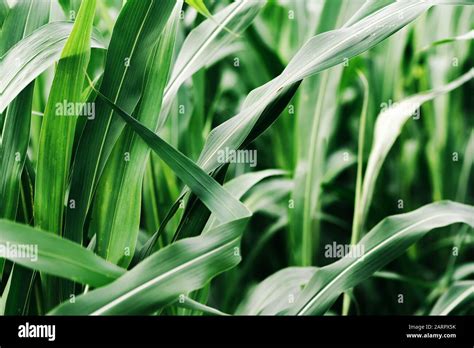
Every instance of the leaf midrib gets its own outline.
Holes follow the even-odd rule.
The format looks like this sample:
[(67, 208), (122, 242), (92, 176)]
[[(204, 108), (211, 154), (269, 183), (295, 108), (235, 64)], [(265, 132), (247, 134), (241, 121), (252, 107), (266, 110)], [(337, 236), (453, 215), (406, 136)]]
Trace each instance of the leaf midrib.
[(451, 304), (447, 306), (444, 310), (440, 312), (440, 315), (446, 315), (448, 314), (461, 303), (471, 295), (474, 294), (474, 285), (470, 285), (466, 290), (462, 291), (455, 301), (451, 302)]
[[(104, 276), (104, 274), (97, 270), (91, 266), (90, 267), (81, 263), (82, 262), (75, 261), (74, 259), (68, 258), (60, 254), (56, 254), (52, 252), (39, 251), (39, 255), (37, 256), (43, 256), (50, 259), (51, 260), (58, 260), (62, 261), (66, 264), (70, 264), (84, 270), (91, 271), (94, 275)], [(113, 278), (117, 279), (118, 278), (113, 275), (109, 276), (105, 275), (105, 277), (108, 278)], [(125, 273), (125, 269), (122, 273), (123, 274)], [(43, 272), (50, 273), (46, 271), (45, 271)], [(96, 261), (98, 260), (93, 260)], [(117, 271), (118, 273), (118, 268)]]
[[(131, 57), (133, 56), (136, 48), (137, 43), (142, 33), (144, 25), (148, 18), (150, 11), (154, 4), (154, 0), (149, 3), (150, 4), (140, 26), (138, 33), (136, 36), (129, 55)], [(93, 175), (94, 181), (97, 176), (99, 166), (106, 140), (106, 135), (102, 139), (99, 151), (99, 155), (98, 159), (95, 164), (94, 171)], [(114, 98), (114, 103), (116, 103), (121, 93), (122, 89), (123, 83), (130, 67), (126, 66), (125, 65), (125, 69), (122, 75), (122, 78), (117, 91)], [(108, 134), (108, 131), (110, 127), (111, 122), (111, 118), (114, 112), (112, 108), (108, 115), (108, 120), (106, 128), (104, 134)], [(94, 190), (89, 190), (88, 195), (87, 204), (89, 207), (91, 200)]]
[[(274, 81), (280, 78), (280, 76), (283, 81), (280, 83), (280, 87), (275, 90), (267, 92), (260, 99), (261, 103), (259, 104), (267, 105), (266, 103), (271, 101), (273, 99), (273, 95), (278, 93), (281, 89), (285, 87), (286, 83), (291, 80), (292, 76), (297, 75), (297, 73), (291, 74), (292, 75), (283, 73), (271, 81)], [(359, 31), (355, 32), (357, 33), (348, 36), (348, 38), (342, 40), (327, 51), (314, 58), (317, 59), (321, 59), (324, 55), (329, 53), (335, 49), (342, 45), (346, 42), (359, 35)], [(202, 165), (203, 167), (208, 164), (211, 159), (213, 158), (218, 150), (235, 132), (236, 131), (230, 132), (228, 136), (224, 138), (217, 150), (216, 150), (204, 161)], [(413, 7), (420, 5), (422, 3), (418, 2), (393, 12), (388, 16), (392, 17), (401, 12), (403, 12)], [(388, 17), (382, 17), (381, 19), (372, 23), (360, 31), (368, 30)], [(298, 74), (304, 71), (304, 67), (298, 70), (297, 69)], [(249, 105), (246, 109), (248, 109), (253, 105)], [(239, 125), (237, 127), (233, 129), (239, 129)]]
[[(24, 63), (21, 65), (21, 69), (18, 70), (18, 73), (15, 73), (12, 77), (5, 85), (1, 93), (2, 97), (4, 93), (15, 79), (15, 78), (23, 73), (25, 67), (39, 56), (45, 52), (41, 51), (38, 51), (37, 53)], [(62, 41), (66, 41), (69, 36), (68, 34), (68, 36), (64, 36), (57, 40), (53, 41), (49, 44), (49, 46), (53, 46)]]
[(90, 314), (91, 315), (100, 315), (113, 308), (117, 305), (121, 303), (131, 297), (141, 292), (154, 285), (158, 282), (171, 276), (183, 269), (209, 256), (234, 243), (240, 239), (240, 236), (239, 236), (224, 244), (217, 248), (211, 250), (176, 267), (152, 279), (147, 281), (139, 286), (128, 291), (122, 295), (118, 297), (106, 305), (101, 307)]
[(396, 233), (391, 236), (372, 248), (370, 251), (361, 258), (358, 258), (346, 268), (335, 277), (327, 284), (314, 296), (306, 303), (304, 307), (297, 312), (297, 315), (303, 315), (312, 305), (315, 302), (326, 292), (328, 291), (333, 284), (354, 267), (365, 260), (368, 256), (382, 247), (393, 240), (410, 230), (423, 223), (431, 220), (431, 219), (449, 216), (457, 216), (460, 214), (450, 213), (440, 214), (435, 216), (431, 216), (408, 226)]
[(191, 64), (195, 61), (200, 53), (205, 50), (205, 49), (220, 32), (223, 27), (238, 14), (241, 8), (246, 4), (246, 0), (245, 0), (236, 6), (236, 8), (226, 17), (225, 17), (223, 21), (217, 25), (215, 27), (207, 38), (197, 51), (196, 51), (192, 57), (183, 67), (176, 75), (166, 88), (163, 96), (163, 100), (167, 100), (169, 98), (169, 94), (185, 70), (187, 70)]

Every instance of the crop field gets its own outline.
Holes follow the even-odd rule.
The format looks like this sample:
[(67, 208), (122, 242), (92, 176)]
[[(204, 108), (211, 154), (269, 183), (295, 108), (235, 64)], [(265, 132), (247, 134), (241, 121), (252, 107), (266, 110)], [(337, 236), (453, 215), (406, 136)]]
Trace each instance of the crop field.
[(474, 0), (0, 0), (0, 315), (152, 315), (156, 316), (295, 315), (361, 316), (368, 315), (473, 315), (474, 307)]

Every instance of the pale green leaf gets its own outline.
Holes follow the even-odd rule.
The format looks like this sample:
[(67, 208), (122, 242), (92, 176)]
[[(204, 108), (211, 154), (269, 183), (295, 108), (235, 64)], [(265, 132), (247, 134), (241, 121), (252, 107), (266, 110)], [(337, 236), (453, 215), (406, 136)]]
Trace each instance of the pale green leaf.
[(457, 308), (462, 305), (466, 305), (467, 302), (472, 302), (474, 299), (474, 281), (459, 281), (448, 288), (448, 289), (438, 300), (429, 315), (448, 315)]
[(364, 251), (361, 257), (347, 256), (327, 266), (319, 268), (294, 304), (284, 313), (296, 315), (313, 315), (324, 314), (341, 294), (365, 280), (378, 270), (403, 253), (413, 244), (433, 229), (461, 222), (474, 227), (474, 207), (449, 201), (442, 201), (426, 205), (409, 213), (391, 216), (383, 220), (378, 224), (356, 244)]

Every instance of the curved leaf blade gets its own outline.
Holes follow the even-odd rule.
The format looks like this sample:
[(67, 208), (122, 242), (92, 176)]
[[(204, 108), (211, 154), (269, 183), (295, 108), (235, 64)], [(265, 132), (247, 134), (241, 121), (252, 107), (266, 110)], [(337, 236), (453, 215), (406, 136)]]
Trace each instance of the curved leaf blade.
[(474, 68), (450, 83), (435, 89), (409, 97), (401, 101), (393, 107), (389, 108), (381, 113), (376, 119), (374, 137), (363, 182), (362, 188), (360, 208), (360, 222), (363, 225), (368, 213), (370, 206), (376, 181), (381, 168), (386, 157), (401, 131), (403, 126), (421, 105), (441, 95), (448, 93), (474, 78)]
[[(119, 138), (108, 160), (98, 184), (96, 195), (91, 214), (90, 235), (97, 235), (97, 250), (99, 255), (110, 261), (126, 267), (134, 254), (139, 230), (142, 186), (143, 178), (150, 150), (146, 144), (130, 128), (126, 128)], [(182, 5), (182, 1), (177, 1), (174, 9), (157, 45), (152, 52), (147, 67), (146, 80), (141, 100), (136, 113), (136, 118), (148, 127), (155, 129), (157, 122), (164, 89), (168, 78), (175, 41), (177, 26)], [(124, 162), (124, 154), (128, 154), (128, 160)], [(114, 186), (114, 190), (109, 189)]]
[[(158, 39), (175, 4), (173, 0), (129, 0), (122, 9), (115, 24), (108, 49), (103, 78), (100, 88), (101, 93), (110, 98), (126, 111), (132, 113), (135, 109), (142, 94), (146, 63)], [(93, 199), (93, 195), (107, 160), (124, 126), (119, 120), (112, 118), (113, 110), (100, 100), (96, 100), (95, 107), (96, 119), (87, 122), (77, 147), (71, 180), (69, 199), (73, 199), (76, 204), (74, 209), (67, 209), (65, 225), (66, 237), (82, 244), (84, 226), (87, 214)]]
[(461, 281), (452, 285), (438, 300), (429, 315), (448, 315), (454, 310), (462, 304), (465, 304), (466, 302), (474, 300), (474, 281)]
[(164, 93), (162, 112), (161, 110), (158, 126), (158, 130), (162, 129), (166, 123), (170, 108), (175, 97), (181, 85), (195, 73), (205, 66), (208, 66), (214, 62), (220, 51), (229, 46), (235, 38), (235, 33), (241, 33), (248, 27), (259, 12), (267, 0), (253, 0), (251, 1), (237, 1), (232, 3), (216, 14), (211, 18), (207, 19), (198, 26), (192, 30), (185, 40), (176, 59), (170, 79)]
[[(125, 273), (124, 269), (106, 261), (87, 249), (82, 247), (75, 243), (57, 236), (51, 233), (25, 225), (5, 220), (0, 220), (0, 248), (3, 252), (3, 256), (10, 260), (29, 268), (76, 281), (84, 284), (88, 284), (95, 287), (102, 286), (109, 283)], [(20, 254), (13, 254), (14, 249), (19, 250), (22, 244), (26, 250), (31, 250), (30, 254), (23, 253), (23, 255), (31, 255), (31, 258), (24, 257)], [(30, 245), (33, 249), (27, 249)]]
[(256, 286), (247, 297), (239, 306), (236, 311), (236, 314), (243, 315), (256, 315), (268, 313), (277, 313), (291, 305), (292, 301), (297, 298), (303, 288), (309, 281), (316, 271), (317, 267), (288, 267), (277, 272), (268, 277)]
[(298, 315), (320, 315), (325, 313), (341, 293), (351, 288), (366, 279), (389, 262), (405, 252), (407, 248), (433, 229), (456, 223), (465, 223), (474, 227), (474, 207), (449, 201), (442, 201), (429, 204), (409, 213), (391, 216), (383, 220), (372, 229), (357, 245), (365, 250), (362, 257), (353, 257), (347, 256), (327, 266), (318, 269), (293, 306), (284, 313)]
[(217, 157), (218, 151), (226, 148), (237, 149), (244, 143), (266, 107), (287, 91), (301, 80), (338, 64), (371, 48), (411, 22), (428, 9), (433, 3), (420, 1), (398, 2), (391, 4), (348, 27), (325, 32), (310, 39), (296, 54), (281, 74), (264, 85), (252, 91), (245, 100), (241, 109), (240, 113), (212, 130), (208, 137), (206, 144), (199, 158), (198, 163), (206, 172), (210, 172), (220, 166)]
[(72, 304), (66, 302), (48, 313), (54, 315), (83, 315), (150, 314), (162, 307), (178, 300), (180, 295), (202, 287), (214, 276), (236, 265), (240, 260), (239, 256), (234, 255), (234, 248), (238, 246), (239, 237), (232, 228), (223, 228), (212, 234), (182, 240), (162, 249), (145, 260), (123, 276), (108, 285), (76, 298), (76, 303)]
[[(0, 195), (2, 199), (0, 203), (0, 217), (12, 220), (16, 220), (20, 189), (21, 175), (27, 155), (29, 141), (34, 85), (33, 81), (10, 103), (6, 111), (1, 138), (0, 151)], [(47, 23), (50, 15), (50, 1), (33, 1), (29, 0), (17, 3), (10, 11), (2, 29), (2, 34), (5, 39), (0, 40), (0, 57), (18, 42), (38, 28)], [(18, 265), (14, 265), (9, 279), (11, 292), (5, 294), (6, 299), (5, 314), (9, 315), (13, 314), (20, 315), (25, 313), (25, 305), (29, 300), (34, 277), (33, 272)], [(2, 274), (2, 265), (3, 260), (0, 260), (0, 277)]]
[[(3, 112), (9, 103), (31, 82), (59, 59), (67, 39), (71, 33), (74, 22), (57, 22), (47, 23), (19, 42), (14, 46), (0, 58), (0, 74), (2, 78), (0, 81), (0, 112)], [(91, 46), (95, 48), (106, 48), (99, 34), (93, 30)]]
[(150, 313), (178, 299), (179, 295), (201, 288), (216, 275), (238, 264), (241, 258), (238, 249), (242, 232), (252, 213), (248, 209), (193, 162), (138, 121), (129, 115), (98, 91), (98, 96), (104, 100), (162, 159), (186, 185), (188, 185), (216, 217), (220, 224), (198, 237), (184, 239), (156, 252), (115, 282), (77, 298), (75, 304), (65, 303), (54, 309), (50, 314), (121, 314)]
[[(82, 3), (72, 30), (66, 42), (56, 69), (42, 122), (39, 143), (37, 167), (35, 185), (34, 211), (35, 225), (44, 230), (61, 236), (63, 232), (63, 223), (64, 205), (70, 168), (76, 123), (78, 115), (74, 111), (71, 115), (65, 110), (58, 109), (58, 105), (65, 103), (76, 105), (82, 105), (82, 91), (87, 67), (90, 56), (90, 43), (93, 21), (95, 14), (96, 0), (86, 0)], [(46, 287), (50, 292), (47, 297), (47, 306), (51, 307), (71, 294), (65, 294), (66, 290), (59, 287), (55, 279), (47, 278), (45, 279)]]

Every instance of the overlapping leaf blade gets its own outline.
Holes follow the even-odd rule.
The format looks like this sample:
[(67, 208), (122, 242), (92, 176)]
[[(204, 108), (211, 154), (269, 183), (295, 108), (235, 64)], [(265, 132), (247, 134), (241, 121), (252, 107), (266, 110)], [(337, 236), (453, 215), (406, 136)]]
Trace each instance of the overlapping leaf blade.
[(447, 315), (457, 308), (463, 304), (474, 299), (474, 281), (461, 281), (452, 285), (438, 300), (429, 315)]
[[(26, 267), (53, 275), (62, 277), (86, 284), (96, 287), (102, 286), (116, 279), (120, 276), (125, 273), (125, 270), (99, 257), (89, 250), (82, 247), (75, 243), (39, 229), (5, 220), (0, 220), (0, 244), (8, 259), (18, 263)], [(15, 257), (14, 249), (18, 251), (18, 257)], [(23, 252), (20, 251), (22, 247)]]
[(158, 124), (158, 129), (161, 130), (166, 123), (170, 108), (175, 97), (181, 85), (195, 73), (205, 66), (208, 66), (215, 62), (219, 52), (229, 46), (235, 38), (235, 35), (244, 31), (250, 24), (266, 1), (264, 0), (253, 0), (251, 1), (237, 1), (232, 3), (216, 14), (202, 23), (190, 32), (183, 44), (178, 55), (168, 84), (165, 91), (163, 99), (163, 105)]
[(123, 119), (177, 175), (199, 198), (216, 217), (220, 223), (206, 233), (198, 237), (184, 239), (156, 252), (115, 282), (77, 298), (75, 304), (63, 304), (53, 310), (50, 314), (117, 314), (150, 313), (165, 305), (177, 300), (179, 295), (201, 288), (216, 275), (236, 265), (240, 260), (239, 245), (242, 232), (251, 214), (247, 208), (194, 163), (134, 118), (127, 114), (106, 97), (99, 92), (100, 98), (107, 102)]
[[(51, 22), (39, 28), (19, 42), (14, 46), (0, 58), (0, 73), (2, 77), (0, 81), (0, 112), (2, 112), (7, 106), (27, 85), (59, 59), (67, 39), (69, 36), (73, 27), (73, 23), (69, 22)], [(96, 48), (104, 48), (105, 44), (99, 34), (93, 30), (91, 45)]]
[[(4, 21), (7, 15), (9, 10), (9, 6), (6, 0), (0, 0), (0, 29), (2, 28)], [(2, 34), (0, 30), (0, 38)]]
[(347, 256), (334, 263), (318, 269), (295, 303), (283, 313), (293, 315), (311, 315), (324, 314), (341, 294), (369, 277), (376, 271), (403, 253), (411, 245), (420, 239), (428, 232), (433, 229), (461, 222), (474, 227), (474, 207), (449, 201), (443, 201), (429, 204), (409, 213), (391, 216), (383, 220), (372, 229), (357, 245), (363, 247), (364, 252), (362, 257), (355, 257)]
[(220, 165), (217, 160), (217, 152), (227, 147), (231, 149), (239, 148), (246, 140), (264, 110), (275, 100), (300, 80), (343, 62), (343, 61), (361, 53), (372, 47), (414, 20), (436, 2), (412, 1), (406, 2), (402, 1), (388, 5), (348, 27), (322, 33), (310, 39), (296, 54), (286, 67), (282, 74), (250, 93), (243, 104), (240, 113), (214, 129), (210, 134), (198, 161), (198, 163), (205, 171), (210, 172)]
[[(131, 113), (137, 105), (142, 92), (146, 63), (151, 51), (158, 39), (174, 6), (175, 2), (171, 0), (129, 0), (123, 7), (115, 24), (108, 50), (106, 63), (100, 90), (105, 95), (109, 97), (126, 111)], [(74, 164), (69, 196), (75, 203), (75, 208), (66, 210), (66, 237), (82, 244), (83, 230), (86, 216), (91, 203), (94, 191), (103, 169), (116, 141), (123, 129), (123, 124), (112, 120), (113, 111), (101, 101), (97, 101), (95, 109), (96, 117), (93, 121), (87, 122), (78, 145)]]
[(314, 274), (317, 269), (316, 267), (288, 267), (277, 272), (268, 277), (252, 289), (250, 294), (248, 294), (246, 299), (241, 303), (236, 311), (236, 314), (245, 315), (256, 315), (268, 313), (276, 313), (288, 307), (295, 300)]
[[(78, 115), (74, 113), (70, 115), (64, 110), (58, 113), (57, 105), (66, 102), (75, 105), (83, 105), (82, 92), (86, 69), (89, 61), (90, 53), (90, 40), (96, 4), (94, 0), (86, 0), (82, 4), (70, 35), (67, 40), (58, 63), (45, 111), (41, 128), (39, 150), (35, 186), (35, 198), (34, 203), (35, 225), (44, 230), (62, 236), (64, 205), (70, 166), (76, 121)], [(46, 287), (52, 293), (47, 296), (48, 305), (52, 306), (69, 294), (61, 294), (54, 279), (47, 278), (53, 282)]]
[[(97, 235), (99, 255), (115, 263), (119, 263), (124, 266), (128, 265), (134, 252), (139, 229), (141, 193), (144, 172), (150, 149), (130, 128), (126, 128), (119, 138), (108, 160), (97, 188), (96, 197), (92, 210), (91, 235)], [(136, 118), (148, 127), (155, 129), (157, 124), (164, 89), (168, 78), (175, 41), (177, 26), (183, 1), (178, 1), (162, 34), (158, 43), (152, 52), (148, 62), (145, 85), (140, 103), (136, 113)]]
[[(0, 152), (0, 197), (2, 197), (0, 204), (0, 217), (12, 220), (16, 219), (20, 190), (20, 183), (21, 175), (27, 154), (27, 150), (29, 142), (34, 83), (32, 82), (11, 102), (6, 110), (1, 139)], [(36, 29), (48, 22), (50, 5), (49, 1), (36, 2), (32, 1), (23, 1), (18, 3), (9, 11), (2, 30), (5, 39), (0, 41), (0, 57), (17, 43)], [(5, 293), (5, 314), (23, 314), (31, 293), (32, 271), (14, 264), (9, 281), (11, 292)], [(3, 260), (0, 260), (0, 277), (2, 274)]]
[[(328, 71), (324, 71), (318, 76), (314, 76), (303, 82), (298, 103), (298, 121), (297, 130), (299, 135), (297, 143), (298, 156), (294, 178), (295, 186), (292, 196), (295, 209), (291, 210), (290, 219), (290, 224), (292, 240), (293, 258), (292, 263), (301, 266), (308, 266), (313, 264), (314, 250), (318, 248), (320, 223), (314, 216), (322, 210), (320, 197), (322, 192), (322, 184), (325, 168), (327, 145), (334, 130), (335, 121), (338, 110), (339, 86), (344, 66), (339, 66)], [(341, 26), (347, 15), (353, 12), (353, 5), (339, 1), (326, 2), (319, 25), (318, 32), (324, 32)]]
[(360, 216), (362, 223), (366, 219), (370, 205), (377, 177), (386, 156), (400, 133), (403, 126), (416, 112), (422, 104), (457, 88), (470, 80), (474, 77), (474, 68), (462, 76), (448, 84), (427, 92), (412, 96), (401, 101), (394, 106), (382, 112), (376, 120), (374, 138), (364, 178), (362, 189), (360, 210)]

